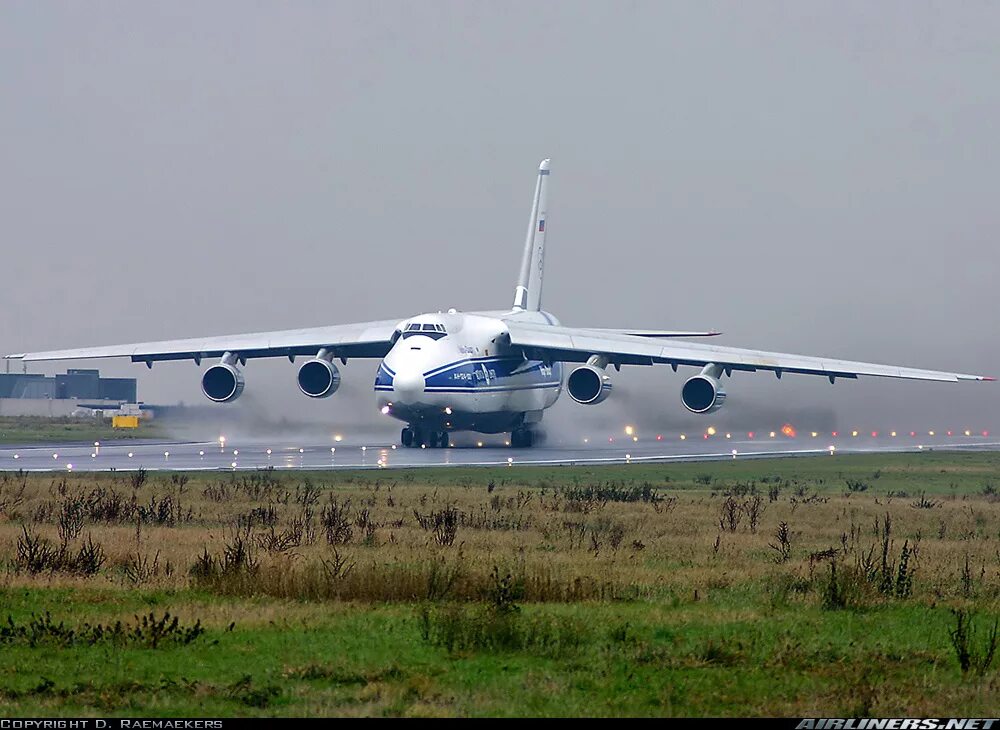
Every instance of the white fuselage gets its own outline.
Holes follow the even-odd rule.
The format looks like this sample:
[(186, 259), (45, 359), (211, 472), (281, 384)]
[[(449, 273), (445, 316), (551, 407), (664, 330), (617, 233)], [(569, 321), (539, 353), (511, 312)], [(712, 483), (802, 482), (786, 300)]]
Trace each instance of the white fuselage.
[(378, 407), (385, 413), (413, 425), (445, 431), (470, 430), (488, 433), (508, 431), (540, 420), (542, 411), (555, 403), (562, 389), (562, 364), (525, 359), (519, 350), (511, 350), (505, 319), (511, 318), (543, 324), (558, 324), (554, 317), (544, 312), (490, 313), (467, 314), (450, 311), (446, 313), (423, 314), (402, 322), (400, 336), (380, 364), (374, 386)]

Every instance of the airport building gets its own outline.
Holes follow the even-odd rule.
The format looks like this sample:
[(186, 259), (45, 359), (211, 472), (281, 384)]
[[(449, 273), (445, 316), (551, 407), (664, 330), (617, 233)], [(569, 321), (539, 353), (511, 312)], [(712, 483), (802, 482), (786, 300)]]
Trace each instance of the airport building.
[(137, 381), (133, 378), (101, 378), (98, 370), (80, 369), (68, 369), (66, 373), (53, 376), (47, 376), (39, 374), (0, 374), (0, 398), (17, 399), (94, 400), (126, 402), (135, 403), (137, 394)]
[(137, 382), (135, 378), (103, 378), (97, 369), (68, 369), (65, 373), (52, 376), (28, 373), (0, 373), (0, 415), (10, 416), (25, 415), (52, 416), (64, 416), (75, 415), (81, 409), (102, 411), (118, 409), (122, 404), (133, 404), (137, 402)]

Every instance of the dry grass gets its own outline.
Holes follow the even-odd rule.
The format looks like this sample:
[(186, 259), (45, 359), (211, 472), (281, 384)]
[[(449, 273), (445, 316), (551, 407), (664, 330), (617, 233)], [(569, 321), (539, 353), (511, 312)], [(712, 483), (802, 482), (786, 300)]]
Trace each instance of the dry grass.
[[(7, 565), (4, 581), (20, 585), (102, 584), (177, 589), (193, 586), (219, 594), (364, 601), (479, 600), (489, 589), (494, 568), (514, 576), (520, 600), (542, 602), (630, 599), (669, 596), (684, 602), (743, 585), (774, 593), (780, 598), (823, 601), (831, 570), (841, 575), (882, 570), (857, 600), (871, 602), (906, 596), (930, 603), (944, 598), (994, 600), (998, 596), (1000, 501), (990, 494), (957, 492), (925, 499), (871, 490), (861, 492), (802, 482), (775, 492), (768, 484), (739, 481), (686, 486), (660, 479), (531, 484), (517, 474), (499, 484), (484, 470), (481, 483), (450, 484), (430, 474), (406, 481), (331, 473), (302, 476), (267, 472), (205, 476), (97, 474), (0, 476), (0, 495), (17, 495), (0, 511), (0, 560)], [(103, 563), (93, 576), (59, 566), (32, 570), (17, 554), (28, 533), (72, 554), (92, 541), (103, 553)], [(895, 582), (905, 544), (910, 587), (898, 595), (877, 585), (889, 570)], [(788, 559), (777, 560), (774, 545), (782, 543)], [(782, 522), (787, 525), (785, 539), (777, 538)]]

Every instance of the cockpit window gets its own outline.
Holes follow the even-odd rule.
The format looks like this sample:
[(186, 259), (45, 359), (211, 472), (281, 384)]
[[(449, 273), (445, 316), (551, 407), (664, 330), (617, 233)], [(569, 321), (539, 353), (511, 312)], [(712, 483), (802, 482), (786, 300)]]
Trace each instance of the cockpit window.
[(417, 323), (411, 322), (405, 328), (402, 335), (405, 340), (410, 337), (419, 335), (437, 340), (447, 336), (447, 330), (443, 324), (435, 323)]

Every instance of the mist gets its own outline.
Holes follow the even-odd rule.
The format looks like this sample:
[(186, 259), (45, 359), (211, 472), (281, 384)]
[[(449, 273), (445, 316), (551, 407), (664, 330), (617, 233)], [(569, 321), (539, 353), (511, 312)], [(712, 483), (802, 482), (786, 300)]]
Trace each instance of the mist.
[[(5, 274), (0, 292), (0, 351), (14, 352), (406, 317), (424, 311), (494, 309), (510, 305), (537, 162), (552, 157), (544, 306), (569, 326), (721, 329), (728, 345), (1000, 376), (997, 330), (1000, 222), (996, 193), (1000, 7), (992, 4), (639, 2), (453, 3), (156, 4), (7, 2), (0, 9), (0, 217)], [(986, 383), (936, 384), (816, 378), (735, 373), (724, 410), (701, 419), (682, 410), (679, 387), (693, 371), (627, 367), (614, 375), (614, 396), (600, 407), (581, 407), (564, 398), (544, 419), (548, 438), (576, 439), (635, 424), (645, 430), (756, 429), (787, 421), (818, 429), (996, 429), (1000, 391)], [(346, 428), (396, 437), (400, 425), (376, 413), (371, 387), (377, 363), (351, 360), (337, 395), (312, 403), (295, 389), (295, 366), (277, 359), (249, 363), (245, 395), (199, 420), (207, 439), (220, 432), (330, 434)], [(146, 403), (204, 405), (193, 363), (100, 363), (103, 374), (136, 376)], [(52, 374), (66, 365), (30, 368)]]

